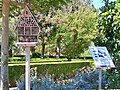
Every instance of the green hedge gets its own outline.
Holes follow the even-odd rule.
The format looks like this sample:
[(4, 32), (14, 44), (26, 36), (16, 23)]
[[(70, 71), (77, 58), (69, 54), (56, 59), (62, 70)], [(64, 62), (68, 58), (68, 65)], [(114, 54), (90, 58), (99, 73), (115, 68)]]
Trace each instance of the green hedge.
[(8, 60), (9, 62), (14, 61), (25, 61), (25, 57), (10, 57)]
[[(31, 65), (31, 68), (37, 67), (38, 77), (41, 75), (45, 75), (46, 73), (52, 75), (53, 73), (56, 77), (60, 77), (61, 74), (68, 75), (73, 73), (77, 68), (81, 68), (85, 66), (91, 66), (93, 62), (86, 61), (86, 62), (73, 63), (69, 63), (55, 64), (47, 64), (35, 65)], [(14, 86), (15, 86), (15, 81), (18, 80), (21, 75), (25, 73), (25, 65), (17, 65), (15, 66), (9, 66), (9, 80), (11, 85)]]

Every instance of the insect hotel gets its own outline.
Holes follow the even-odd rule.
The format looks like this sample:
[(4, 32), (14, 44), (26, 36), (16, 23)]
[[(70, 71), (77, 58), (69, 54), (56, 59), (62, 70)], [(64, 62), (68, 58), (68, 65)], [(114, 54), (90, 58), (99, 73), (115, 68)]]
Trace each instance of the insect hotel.
[(18, 23), (16, 27), (18, 37), (17, 35), (17, 40), (18, 38), (17, 42), (17, 46), (34, 46), (38, 45), (38, 34), (40, 29), (38, 24), (30, 11), (27, 5), (26, 5), (23, 11), (20, 16)]
[(20, 16), (18, 23), (16, 27), (17, 33), (18, 34), (17, 37), (17, 46), (25, 46), (26, 48), (26, 59), (25, 74), (25, 90), (30, 90), (30, 47), (33, 46), (37, 46), (38, 44), (38, 34), (40, 29), (37, 22), (36, 21), (29, 9), (27, 5), (26, 5), (23, 11)]

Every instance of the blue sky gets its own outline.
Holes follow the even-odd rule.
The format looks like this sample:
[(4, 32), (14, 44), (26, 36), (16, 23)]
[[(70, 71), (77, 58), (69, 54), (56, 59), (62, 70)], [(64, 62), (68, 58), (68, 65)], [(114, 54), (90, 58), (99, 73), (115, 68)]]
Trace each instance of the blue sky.
[[(99, 9), (100, 7), (104, 5), (103, 0), (92, 0), (95, 7), (95, 8)], [(111, 1), (116, 1), (114, 0), (108, 0)]]

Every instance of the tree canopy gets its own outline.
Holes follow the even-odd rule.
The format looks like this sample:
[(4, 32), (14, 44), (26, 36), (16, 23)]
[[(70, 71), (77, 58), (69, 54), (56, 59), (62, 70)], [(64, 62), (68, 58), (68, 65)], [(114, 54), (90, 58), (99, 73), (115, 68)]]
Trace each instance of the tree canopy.
[(56, 10), (54, 8), (53, 12), (48, 13), (50, 14), (49, 21), (57, 26), (57, 30), (52, 32), (55, 33), (54, 39), (56, 42), (56, 43), (60, 42), (61, 46), (61, 53), (66, 56), (70, 58), (75, 58), (75, 56), (79, 56), (78, 55), (86, 50), (90, 44), (94, 36), (97, 32), (96, 26), (97, 20), (97, 11), (96, 13), (94, 6), (93, 8), (90, 2), (88, 2), (80, 0), (73, 0), (72, 3), (65, 5), (60, 8)]
[(95, 44), (98, 46), (106, 46), (110, 53), (115, 64), (116, 68), (116, 70), (113, 70), (109, 78), (111, 82), (111, 85), (109, 87), (113, 88), (117, 88), (119, 87), (120, 89), (120, 82), (118, 81), (120, 78), (120, 65), (119, 67), (120, 63), (120, 0), (116, 0), (116, 2), (109, 2), (109, 0), (104, 0), (105, 4), (104, 6), (100, 8), (100, 13), (98, 19), (98, 25), (99, 33), (95, 40), (96, 42)]

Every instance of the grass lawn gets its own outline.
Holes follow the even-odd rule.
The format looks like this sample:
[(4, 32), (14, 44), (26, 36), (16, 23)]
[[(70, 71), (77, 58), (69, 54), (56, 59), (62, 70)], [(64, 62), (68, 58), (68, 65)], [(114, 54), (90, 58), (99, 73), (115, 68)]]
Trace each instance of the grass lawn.
[[(32, 58), (30, 61), (30, 65), (36, 65), (49, 64), (63, 64), (67, 63), (65, 64), (70, 63), (75, 63), (88, 62), (93, 62), (93, 60), (89, 59), (90, 60), (77, 59), (73, 59), (70, 61), (69, 61), (65, 58), (60, 59), (54, 58), (47, 58), (43, 59), (39, 58)], [(12, 60), (14, 61), (9, 61), (9, 66), (23, 65), (25, 65), (25, 61), (20, 60), (22, 61)], [(13, 59), (20, 59), (20, 57), (16, 57)]]

